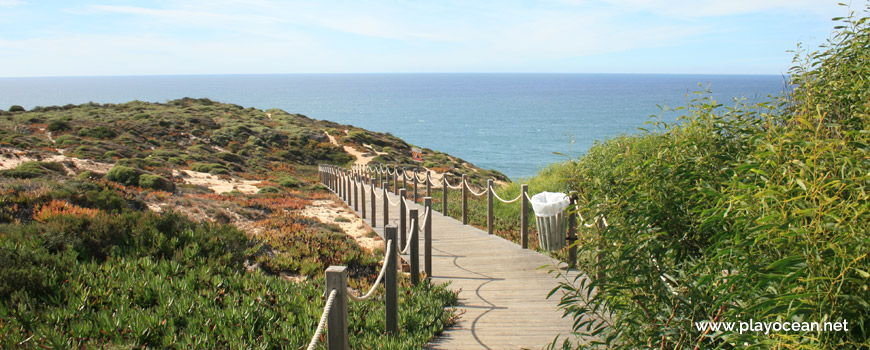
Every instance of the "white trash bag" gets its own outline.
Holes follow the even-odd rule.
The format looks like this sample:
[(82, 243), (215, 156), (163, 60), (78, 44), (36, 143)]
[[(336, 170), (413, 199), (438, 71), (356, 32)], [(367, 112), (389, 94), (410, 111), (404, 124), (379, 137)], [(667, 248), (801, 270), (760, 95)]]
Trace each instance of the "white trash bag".
[(531, 196), (530, 201), (533, 209), (536, 215), (536, 222), (538, 230), (540, 244), (543, 249), (551, 251), (559, 250), (565, 247), (566, 241), (567, 216), (564, 210), (570, 205), (570, 198), (564, 193), (542, 192)]

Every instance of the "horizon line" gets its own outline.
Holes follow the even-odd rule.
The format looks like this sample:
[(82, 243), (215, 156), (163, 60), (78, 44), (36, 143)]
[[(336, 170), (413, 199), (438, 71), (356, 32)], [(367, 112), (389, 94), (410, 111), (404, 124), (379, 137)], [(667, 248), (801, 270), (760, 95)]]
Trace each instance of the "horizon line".
[(441, 74), (446, 75), (458, 75), (462, 74), (473, 75), (507, 75), (511, 74), (516, 75), (679, 75), (690, 76), (694, 75), (739, 76), (787, 76), (790, 74), (784, 73), (769, 73), (765, 74), (761, 73), (649, 73), (627, 72), (306, 72), (302, 73), (178, 73), (156, 74), (127, 74), (105, 75), (45, 75), (23, 76), (2, 76), (0, 79), (54, 78), (101, 78), (144, 77), (207, 76), (267, 76), (290, 75), (437, 75)]

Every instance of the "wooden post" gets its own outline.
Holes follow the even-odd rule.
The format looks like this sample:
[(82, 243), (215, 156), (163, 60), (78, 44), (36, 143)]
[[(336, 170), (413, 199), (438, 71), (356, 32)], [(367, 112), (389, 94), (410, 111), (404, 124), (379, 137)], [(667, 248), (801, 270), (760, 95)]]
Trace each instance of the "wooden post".
[(467, 225), (468, 223), (467, 209), (468, 191), (468, 187), (466, 183), (467, 175), (463, 173), (462, 178), (462, 221), (463, 225)]
[(568, 220), (568, 236), (567, 240), (569, 245), (569, 257), (568, 259), (569, 269), (575, 267), (576, 258), (577, 252), (577, 248), (575, 244), (576, 240), (577, 227), (576, 200), (572, 197), (570, 201)]
[(393, 193), (397, 195), (398, 195), (398, 167), (396, 166), (394, 167), (393, 178)]
[(389, 206), (390, 208), (388, 197), (388, 186), (389, 186), (387, 181), (384, 181), (382, 187), (382, 195), (383, 217), (383, 222), (385, 226), (389, 224)]
[(428, 170), (427, 169), (426, 176), (426, 184), (427, 190), (426, 197), (431, 197), (432, 186), (431, 177), (431, 172)]
[(345, 350), (349, 349), (348, 334), (347, 289), (347, 266), (330, 266), (325, 270), (326, 288), (326, 292), (327, 298), (333, 289), (337, 292), (332, 305), (332, 308), (327, 318), (327, 335), (328, 349), (333, 350)]
[(354, 211), (358, 211), (359, 210), (358, 205), (358, 181), (357, 176), (359, 175), (354, 175), (351, 184), (353, 188), (353, 205)]
[(370, 186), (371, 216), (371, 224), (372, 228), (377, 227), (376, 218), (376, 199), (375, 190), (376, 188), (374, 182), (370, 182)]
[(345, 188), (346, 182), (346, 178), (344, 177), (343, 170), (339, 169), (338, 172), (337, 178), (339, 191), (339, 197), (344, 201), (346, 201), (346, 196), (345, 198), (346, 193)]
[(522, 184), (521, 187), (521, 226), (521, 243), (523, 249), (528, 249), (528, 206), (529, 204), (527, 196), (528, 190), (528, 184)]
[(402, 182), (402, 189), (406, 189), (407, 187), (406, 181), (407, 182), (406, 170), (404, 167), (402, 170), (401, 180)]
[(406, 245), (407, 233), (407, 215), (406, 211), (407, 209), (404, 199), (406, 195), (406, 189), (402, 187), (399, 191), (399, 238), (400, 246), (404, 247)]
[(365, 219), (367, 218), (366, 207), (366, 196), (365, 189), (367, 181), (367, 178), (364, 174), (359, 184), (358, 183), (360, 189), (361, 209), (361, 219)]
[(448, 187), (448, 183), (446, 178), (446, 174), (445, 173), (442, 177), (442, 212), (443, 216), (448, 216), (448, 192), (450, 188)]
[(418, 209), (410, 209), (410, 216), (412, 224), (411, 231), (409, 254), (410, 252), (411, 281), (413, 285), (419, 284), (420, 279), (419, 256), (419, 237), (420, 233), (419, 231), (420, 221)]
[(488, 234), (493, 234), (494, 227), (494, 200), (493, 183), (493, 179), (487, 179), (487, 197), (488, 203), (487, 207), (488, 211), (487, 216), (487, 230)]
[(345, 171), (344, 176), (344, 198), (345, 202), (349, 204), (351, 199), (350, 192), (351, 187), (350, 186), (350, 180), (349, 173)]
[(414, 193), (413, 199), (415, 203), (416, 203), (418, 199), (418, 186), (419, 180), (418, 182), (419, 165), (414, 171), (413, 175), (413, 179), (414, 187), (413, 185)]
[(425, 271), (427, 278), (431, 278), (432, 274), (432, 197), (424, 197), (424, 204), (427, 215), (426, 216), (426, 220), (424, 224), (424, 253)]
[(385, 259), (387, 259), (385, 275), (385, 288), (386, 330), (387, 333), (398, 334), (398, 310), (397, 265), (397, 234), (395, 225), (389, 225), (385, 227), (385, 236), (388, 241), (393, 240), (390, 248), (386, 253)]
[(334, 169), (334, 180), (333, 178), (335, 189), (335, 193), (341, 198), (342, 196), (341, 175), (338, 169)]

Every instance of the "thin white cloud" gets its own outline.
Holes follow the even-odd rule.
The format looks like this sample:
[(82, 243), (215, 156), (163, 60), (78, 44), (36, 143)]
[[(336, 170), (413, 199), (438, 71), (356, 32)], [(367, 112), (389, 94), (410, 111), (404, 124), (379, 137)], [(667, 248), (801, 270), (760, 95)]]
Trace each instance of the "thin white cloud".
[(831, 6), (833, 1), (821, 0), (708, 0), (704, 1), (690, 0), (605, 0), (610, 4), (625, 11), (636, 12), (648, 12), (674, 18), (692, 18), (719, 17), (768, 11), (830, 13), (835, 7)]
[[(805, 14), (839, 7), (819, 0), (715, 0), (699, 2), (694, 0), (552, 0), (546, 2), (517, 2), (481, 3), (464, 1), (380, 3), (350, 1), (327, 2), (249, 0), (188, 0), (164, 2), (145, 6), (95, 5), (68, 9), (66, 13), (87, 21), (110, 23), (118, 30), (113, 33), (93, 33), (73, 25), (57, 26), (23, 38), (6, 37), (0, 40), (0, 76), (45, 75), (343, 72), (482, 71), (584, 71), (585, 66), (572, 66), (578, 59), (642, 49), (686, 46), (733, 29), (710, 24), (717, 21), (747, 13), (777, 14), (785, 10)], [(0, 4), (21, 2), (17, 0), (0, 0)], [(550, 62), (561, 62), (560, 66), (549, 66)], [(627, 65), (622, 71), (637, 68)]]
[(22, 1), (18, 0), (0, 0), (0, 6), (7, 7), (11, 7), (26, 4)]

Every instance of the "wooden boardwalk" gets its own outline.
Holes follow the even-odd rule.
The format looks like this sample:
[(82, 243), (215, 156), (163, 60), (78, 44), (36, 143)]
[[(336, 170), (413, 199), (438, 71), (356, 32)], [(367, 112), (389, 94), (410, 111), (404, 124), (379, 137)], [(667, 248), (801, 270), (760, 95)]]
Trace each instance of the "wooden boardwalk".
[[(549, 299), (545, 297), (560, 281), (547, 272), (550, 268), (538, 269), (542, 266), (558, 264), (558, 261), (531, 250), (524, 250), (518, 245), (504, 239), (458, 221), (433, 210), (432, 230), (433, 234), (433, 272), (432, 281), (436, 283), (450, 283), (450, 288), (459, 292), (457, 308), (461, 314), (458, 322), (428, 344), (428, 349), (539, 349), (552, 342), (558, 336), (561, 340), (571, 335), (573, 319), (561, 317), (562, 312), (557, 309), (558, 293)], [(382, 200), (377, 200), (377, 226), (374, 230), (383, 237)], [(398, 205), (390, 208), (390, 222), (398, 225), (399, 212)], [(420, 260), (423, 265), (423, 238), (420, 230)], [(421, 205), (411, 203), (411, 208), (424, 212)], [(390, 194), (390, 199), (393, 203), (399, 200), (398, 196)], [(366, 211), (370, 214), (370, 202), (366, 199)], [(570, 271), (569, 277), (577, 276), (577, 271)], [(564, 274), (566, 265), (562, 263), (559, 267)]]

